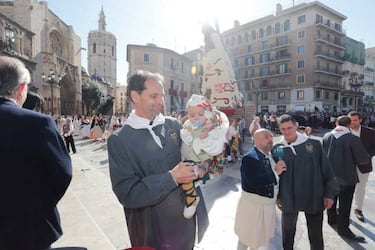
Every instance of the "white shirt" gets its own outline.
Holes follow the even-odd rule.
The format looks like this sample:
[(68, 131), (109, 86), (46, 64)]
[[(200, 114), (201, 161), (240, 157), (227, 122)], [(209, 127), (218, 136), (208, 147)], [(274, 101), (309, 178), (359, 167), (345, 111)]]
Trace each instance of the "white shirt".
[(360, 137), (361, 131), (361, 126), (358, 127), (360, 128), (356, 131), (357, 130), (350, 129), (352, 134), (358, 137)]

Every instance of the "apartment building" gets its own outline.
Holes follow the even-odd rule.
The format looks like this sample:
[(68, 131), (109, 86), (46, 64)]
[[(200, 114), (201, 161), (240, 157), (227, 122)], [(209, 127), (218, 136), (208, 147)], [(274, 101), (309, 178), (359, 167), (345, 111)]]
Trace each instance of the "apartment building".
[(231, 58), (240, 89), (245, 97), (245, 106), (255, 106), (257, 112), (314, 111), (322, 110), (329, 111), (340, 111), (340, 94), (343, 89), (342, 81), (345, 44), (344, 45), (345, 31), (341, 28), (346, 16), (317, 1), (309, 3), (303, 3), (284, 10), (279, 3), (276, 7), (276, 13), (242, 25), (237, 20), (233, 28), (222, 33), (222, 38)]
[(364, 95), (364, 106), (367, 112), (375, 113), (375, 47), (370, 47), (372, 48), (367, 48), (365, 52), (366, 53), (364, 71), (364, 83), (363, 87)]
[(165, 84), (164, 88), (165, 90), (165, 101), (166, 103), (165, 112), (171, 114), (175, 112), (180, 112), (184, 110), (187, 101), (191, 94), (191, 88), (192, 74), (191, 76), (192, 61), (188, 58), (172, 50), (158, 47), (153, 44), (149, 44), (145, 45), (127, 45), (127, 61), (129, 64), (129, 69), (128, 74), (132, 74), (138, 70), (145, 70), (159, 73), (164, 76)]

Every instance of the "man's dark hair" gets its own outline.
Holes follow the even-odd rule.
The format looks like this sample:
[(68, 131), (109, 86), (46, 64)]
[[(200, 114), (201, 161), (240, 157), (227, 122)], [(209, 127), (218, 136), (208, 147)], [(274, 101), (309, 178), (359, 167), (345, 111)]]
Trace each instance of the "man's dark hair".
[(296, 124), (296, 119), (292, 116), (288, 114), (284, 114), (282, 115), (277, 119), (278, 123), (279, 124), (291, 121), (294, 124)]
[(146, 89), (145, 82), (148, 80), (154, 80), (160, 82), (163, 86), (164, 84), (164, 80), (162, 76), (160, 74), (156, 73), (152, 73), (148, 71), (138, 70), (132, 75), (130, 77), (128, 81), (127, 90), (127, 97), (133, 102), (132, 98), (131, 97), (131, 91), (135, 91), (139, 94), (140, 94)]
[(348, 114), (349, 117), (356, 116), (360, 119), (362, 119), (362, 114), (360, 112), (356, 111), (350, 111)]
[(341, 126), (348, 127), (350, 125), (351, 121), (351, 119), (347, 116), (339, 116), (337, 119), (336, 123)]

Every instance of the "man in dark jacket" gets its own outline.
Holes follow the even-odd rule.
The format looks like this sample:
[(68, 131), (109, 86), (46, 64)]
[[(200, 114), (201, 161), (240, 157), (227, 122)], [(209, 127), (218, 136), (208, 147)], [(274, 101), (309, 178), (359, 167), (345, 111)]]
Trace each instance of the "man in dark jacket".
[(299, 211), (304, 211), (306, 218), (311, 249), (324, 249), (322, 229), (323, 217), (323, 210), (332, 206), (335, 196), (339, 191), (339, 187), (334, 175), (332, 168), (320, 141), (308, 137), (297, 132), (298, 124), (292, 116), (288, 115), (283, 115), (278, 118), (279, 126), (282, 136), (280, 142), (273, 147), (283, 147), (285, 154), (282, 158), (286, 164), (286, 171), (280, 175), (280, 182), (279, 199), (282, 210), (282, 230), (283, 246), (285, 250), (292, 250), (294, 246), (294, 238), (296, 230), (296, 224)]
[(198, 177), (203, 177), (204, 171), (200, 169), (197, 177), (194, 171), (194, 167), (191, 163), (181, 162), (180, 144), (181, 146), (180, 134), (181, 126), (176, 119), (162, 115), (161, 112), (164, 106), (164, 81), (161, 75), (145, 71), (138, 71), (130, 77), (128, 84), (128, 96), (134, 104), (134, 109), (121, 129), (117, 130), (109, 137), (108, 144), (109, 167), (113, 191), (124, 208), (130, 238), (132, 246), (149, 246), (159, 250), (180, 249), (193, 249), (195, 243), (196, 227), (196, 220), (198, 224), (198, 241), (202, 236), (207, 224), (203, 227), (202, 221), (208, 221), (203, 198), (198, 186), (197, 190), (200, 200), (198, 204), (196, 216), (186, 219), (183, 215), (185, 204), (185, 194), (179, 184), (192, 182)]
[(1, 133), (0, 154), (1, 161), (0, 190), (1, 203), (0, 210), (0, 249), (13, 250), (39, 250), (48, 249), (52, 243), (58, 239), (62, 234), (59, 215), (56, 206), (64, 194), (71, 180), (72, 173), (71, 161), (61, 137), (58, 132), (54, 121), (51, 117), (29, 110), (21, 108), (26, 98), (28, 86), (30, 79), (30, 74), (21, 61), (12, 57), (0, 56), (0, 129)]
[[(349, 228), (349, 220), (351, 207), (355, 186), (358, 181), (357, 171), (356, 169), (358, 164), (365, 164), (369, 162), (369, 158), (359, 138), (350, 133), (349, 127), (351, 122), (350, 118), (347, 116), (341, 116), (337, 119), (335, 129), (325, 134), (322, 141), (325, 150), (330, 161), (337, 179), (340, 185), (340, 191), (339, 195), (335, 197), (335, 201), (332, 207), (327, 210), (328, 222), (331, 225), (338, 225), (337, 229), (339, 235), (354, 241), (364, 241), (364, 238), (360, 236), (356, 236)], [(337, 200), (339, 200), (339, 204), (338, 215), (337, 213)]]
[[(375, 130), (361, 125), (362, 121), (362, 117), (360, 113), (356, 111), (352, 111), (347, 115), (351, 118), (351, 123), (350, 127), (352, 134), (358, 136), (362, 142), (370, 158), (370, 159), (375, 156)], [(373, 168), (371, 160), (366, 164), (360, 165), (359, 164), (357, 170), (359, 181), (356, 186), (354, 195), (355, 205), (354, 213), (360, 221), (364, 222), (364, 216), (362, 212), (362, 208), (364, 201), (366, 186), (370, 174)]]

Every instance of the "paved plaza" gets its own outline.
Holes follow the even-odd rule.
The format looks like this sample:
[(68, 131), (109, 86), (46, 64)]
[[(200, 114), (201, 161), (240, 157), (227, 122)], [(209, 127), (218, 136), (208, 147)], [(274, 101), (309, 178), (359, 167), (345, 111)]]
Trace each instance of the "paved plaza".
[[(53, 245), (54, 249), (68, 249), (111, 250), (124, 249), (130, 247), (123, 210), (112, 191), (109, 175), (106, 142), (95, 142), (79, 137), (75, 137), (78, 154), (71, 155), (73, 163), (73, 180), (67, 192), (58, 206), (60, 211), (64, 235)], [(234, 220), (237, 203), (241, 193), (239, 162), (226, 165), (224, 175), (216, 177), (201, 187), (209, 214), (210, 225), (202, 241), (196, 244), (195, 250), (236, 250), (237, 238), (234, 232)], [(363, 210), (366, 217), (365, 223), (361, 223), (353, 214), (351, 218), (351, 229), (356, 234), (363, 235), (366, 239), (366, 243), (359, 243), (347, 241), (338, 236), (336, 232), (327, 224), (327, 220), (325, 215), (323, 228), (325, 244), (325, 249), (331, 250), (335, 249), (375, 249), (375, 177), (373, 172), (369, 180), (364, 209)], [(295, 241), (295, 249), (302, 250), (309, 249), (306, 224), (304, 215), (300, 213)], [(270, 250), (282, 249), (281, 240), (280, 211), (277, 211), (276, 234), (271, 243)], [(245, 144), (245, 148), (249, 148), (249, 144)]]

